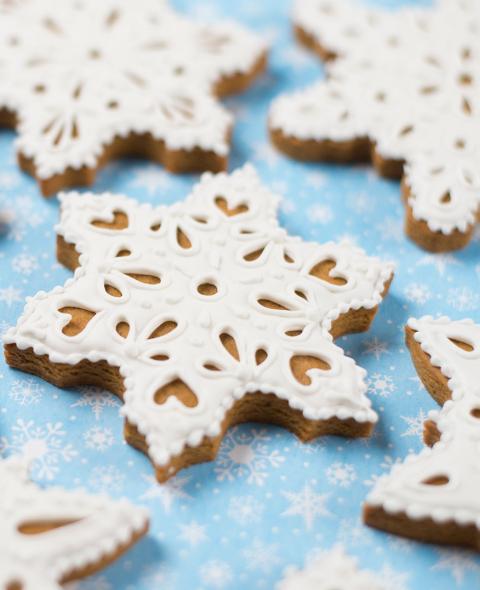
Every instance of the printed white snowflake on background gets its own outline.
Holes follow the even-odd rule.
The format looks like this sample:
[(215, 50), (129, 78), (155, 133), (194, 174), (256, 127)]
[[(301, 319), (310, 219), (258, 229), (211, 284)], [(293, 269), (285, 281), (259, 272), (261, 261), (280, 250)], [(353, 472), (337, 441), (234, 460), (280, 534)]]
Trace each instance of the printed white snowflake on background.
[(440, 276), (444, 276), (447, 269), (448, 269), (453, 265), (459, 265), (460, 261), (452, 254), (440, 253), (434, 254), (428, 254), (424, 256), (417, 261), (416, 266), (430, 266), (434, 267)]
[(12, 286), (8, 286), (10, 287), (0, 288), (0, 302), (5, 303), (9, 308), (12, 304), (23, 301), (22, 291)]
[(345, 518), (340, 521), (340, 525), (338, 529), (338, 540), (344, 545), (354, 547), (363, 547), (368, 544), (372, 543), (373, 537), (372, 533), (363, 523), (360, 519)]
[(149, 165), (138, 170), (135, 174), (135, 179), (132, 184), (134, 186), (145, 190), (149, 196), (152, 196), (160, 190), (168, 188), (171, 182), (171, 177), (163, 170), (153, 165)]
[(226, 562), (218, 560), (210, 560), (203, 565), (200, 569), (200, 577), (203, 583), (211, 588), (220, 590), (226, 587), (233, 579), (233, 574), (231, 568)]
[(248, 569), (261, 572), (267, 574), (276, 568), (280, 562), (280, 559), (278, 553), (278, 544), (268, 544), (258, 539), (254, 539), (251, 545), (244, 550), (243, 553)]
[(421, 436), (423, 432), (423, 426), (426, 419), (427, 421), (428, 415), (421, 408), (416, 416), (412, 417), (405, 416), (401, 416), (402, 420), (406, 421), (407, 429), (403, 432), (401, 436)]
[(245, 496), (236, 496), (230, 499), (228, 510), (228, 516), (233, 520), (241, 525), (246, 525), (260, 521), (264, 510), (264, 504), (253, 496), (249, 495)]
[(383, 398), (387, 398), (395, 391), (396, 387), (394, 382), (392, 378), (387, 375), (383, 375), (379, 373), (374, 373), (368, 380), (368, 391), (373, 394)]
[(313, 205), (307, 212), (309, 219), (317, 223), (324, 224), (330, 223), (334, 219), (334, 214), (332, 210), (329, 206), (325, 205)]
[(95, 450), (100, 452), (105, 451), (112, 446), (114, 442), (114, 438), (111, 429), (107, 428), (102, 428), (95, 426), (87, 430), (84, 434), (84, 439), (86, 447), (90, 449)]
[(24, 253), (21, 253), (13, 258), (11, 264), (13, 270), (18, 273), (26, 276), (30, 276), (33, 272), (39, 268), (38, 260), (35, 256)]
[(249, 431), (235, 426), (227, 434), (223, 440), (215, 465), (215, 472), (219, 481), (233, 481), (236, 477), (245, 478), (248, 483), (260, 486), (264, 484), (268, 474), (268, 468), (272, 467), (277, 468), (286, 460), (277, 449), (270, 449), (268, 444), (271, 439), (266, 430), (253, 428)]
[(193, 520), (188, 523), (179, 525), (180, 531), (178, 537), (183, 541), (193, 547), (207, 540), (206, 527), (200, 524), (194, 520)]
[(389, 564), (385, 564), (379, 573), (379, 579), (384, 585), (388, 590), (409, 590), (408, 582), (410, 578), (409, 573), (405, 572), (399, 572), (393, 569)]
[(79, 388), (82, 396), (70, 407), (90, 407), (97, 420), (99, 420), (102, 413), (105, 408), (116, 407), (120, 407), (120, 401), (116, 396), (100, 388), (92, 386), (84, 386)]
[(472, 311), (478, 308), (480, 300), (479, 294), (467, 287), (457, 287), (448, 290), (447, 303), (454, 309), (460, 311)]
[(52, 480), (58, 472), (61, 462), (70, 462), (78, 454), (71, 444), (63, 442), (66, 432), (61, 422), (44, 424), (37, 426), (33, 420), (25, 421), (19, 418), (13, 427), (10, 438), (4, 437), (0, 438), (0, 451), (9, 454), (18, 454), (24, 456), (26, 460), (32, 462), (32, 474), (39, 479)]
[(176, 476), (169, 479), (165, 484), (159, 484), (154, 476), (148, 475), (142, 475), (142, 478), (150, 485), (140, 498), (142, 500), (152, 501), (153, 500), (158, 500), (167, 514), (170, 513), (175, 500), (184, 500), (192, 498), (184, 489), (184, 488), (190, 480), (190, 478), (185, 476)]
[(363, 354), (373, 355), (377, 361), (378, 361), (383, 354), (389, 354), (388, 344), (380, 340), (376, 337), (363, 343)]
[(326, 475), (329, 482), (333, 485), (342, 487), (346, 488), (351, 486), (351, 485), (357, 478), (355, 469), (353, 465), (339, 462), (334, 462), (326, 471)]
[(418, 304), (424, 304), (432, 298), (432, 294), (430, 290), (425, 284), (415, 283), (410, 283), (404, 290), (405, 295), (408, 301)]
[(306, 483), (304, 487), (297, 492), (289, 491), (281, 491), (282, 495), (286, 498), (290, 505), (282, 514), (282, 516), (300, 516), (304, 521), (305, 526), (307, 530), (311, 530), (315, 522), (316, 518), (327, 517), (332, 516), (326, 506), (330, 494), (317, 494), (312, 487), (312, 483)]
[(92, 471), (89, 480), (89, 486), (94, 490), (107, 493), (120, 492), (123, 488), (125, 478), (125, 474), (114, 465), (110, 465), (104, 466), (100, 465), (95, 467)]
[(45, 388), (33, 378), (27, 378), (23, 380), (15, 380), (12, 385), (9, 392), (9, 398), (22, 406), (26, 406), (38, 403), (41, 399)]
[(438, 549), (439, 560), (430, 568), (434, 571), (440, 571), (445, 572), (445, 576), (449, 574), (453, 577), (457, 586), (458, 586), (464, 581), (466, 574), (471, 573), (477, 574), (477, 579), (480, 580), (480, 565), (472, 553), (463, 550), (447, 549)]

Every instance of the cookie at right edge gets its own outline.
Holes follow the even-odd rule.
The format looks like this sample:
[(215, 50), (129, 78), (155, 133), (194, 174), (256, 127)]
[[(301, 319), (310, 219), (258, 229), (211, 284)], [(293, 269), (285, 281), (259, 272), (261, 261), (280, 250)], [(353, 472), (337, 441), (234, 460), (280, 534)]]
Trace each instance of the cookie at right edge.
[(403, 8), (392, 12), (367, 8), (363, 0), (295, 0), (293, 17), (296, 35), (302, 43), (327, 60), (327, 80), (290, 95), (282, 96), (272, 104), (269, 123), (272, 141), (282, 151), (296, 159), (347, 163), (371, 160), (380, 174), (390, 178), (403, 178), (402, 191), (406, 206), (406, 234), (422, 248), (436, 252), (463, 248), (470, 241), (477, 219), (480, 201), (480, 37), (480, 4), (475, 0), (437, 0), (431, 8)]
[(403, 464), (396, 465), (389, 475), (380, 478), (368, 498), (364, 511), (365, 522), (369, 525), (396, 534), (426, 542), (467, 546), (480, 551), (480, 471), (479, 467), (480, 447), (480, 326), (469, 320), (452, 321), (444, 317), (436, 319), (428, 316), (421, 319), (410, 319), (406, 329), (406, 340), (419, 376), (431, 395), (443, 408), (438, 412), (432, 412), (424, 427), (424, 439), (428, 447), (417, 455), (409, 455)]

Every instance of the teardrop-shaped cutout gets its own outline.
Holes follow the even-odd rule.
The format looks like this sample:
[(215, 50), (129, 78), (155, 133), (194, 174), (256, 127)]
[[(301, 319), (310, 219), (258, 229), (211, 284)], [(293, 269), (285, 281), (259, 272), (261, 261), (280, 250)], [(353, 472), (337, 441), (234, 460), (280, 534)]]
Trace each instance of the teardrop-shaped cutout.
[(290, 360), (290, 365), (292, 373), (298, 382), (304, 385), (311, 385), (311, 380), (307, 373), (310, 369), (316, 369), (324, 371), (330, 370), (331, 366), (324, 360), (318, 357), (311, 355), (294, 355)]
[(248, 206), (244, 203), (240, 203), (239, 205), (235, 207), (229, 208), (227, 200), (222, 196), (217, 196), (215, 199), (215, 204), (226, 216), (231, 217), (247, 212), (249, 210)]
[(262, 298), (258, 300), (258, 303), (262, 306), (269, 309), (281, 311), (291, 311), (287, 307), (274, 300)]
[(161, 228), (161, 222), (155, 222), (150, 226), (150, 230), (154, 232), (158, 232)]
[(218, 289), (216, 285), (210, 282), (205, 282), (198, 285), (197, 290), (200, 294), (207, 297), (216, 295), (218, 293)]
[(295, 290), (295, 294), (299, 297), (305, 300), (308, 300), (306, 293), (302, 290), (299, 289)]
[(262, 348), (258, 349), (255, 354), (255, 360), (257, 365), (262, 365), (260, 364), (264, 363), (268, 356), (268, 354), (266, 350)]
[(182, 380), (177, 378), (164, 386), (157, 390), (154, 396), (154, 401), (159, 405), (163, 404), (171, 397), (176, 397), (181, 403), (187, 407), (192, 408), (197, 406), (198, 402), (197, 396), (194, 393)]
[(448, 191), (444, 193), (440, 199), (440, 203), (443, 204), (449, 204), (451, 201), (451, 193)]
[(147, 274), (131, 273), (123, 273), (127, 276), (141, 283), (155, 285), (160, 284), (161, 280), (159, 276)]
[(310, 275), (325, 281), (334, 285), (341, 286), (347, 284), (347, 280), (343, 277), (339, 276), (332, 276), (331, 273), (336, 266), (336, 261), (332, 259), (327, 259), (319, 262), (313, 266), (309, 272)]
[(237, 345), (235, 339), (230, 334), (226, 333), (222, 333), (220, 336), (220, 340), (222, 344), (227, 351), (235, 360), (239, 361), (240, 357)]
[(259, 259), (266, 247), (262, 247), (258, 249), (247, 254), (243, 257), (245, 261), (251, 262)]
[(160, 362), (164, 362), (168, 360), (169, 360), (169, 356), (165, 354), (159, 354), (149, 357), (153, 360)]
[(63, 334), (69, 337), (74, 337), (81, 333), (96, 314), (96, 313), (86, 309), (71, 307), (64, 307), (57, 310), (60, 312), (71, 316), (69, 323), (64, 326), (62, 330)]
[(463, 97), (462, 102), (462, 110), (464, 114), (471, 115), (473, 110), (470, 101), (465, 97)]
[(21, 534), (28, 535), (38, 535), (42, 534), (77, 523), (81, 519), (64, 519), (60, 520), (55, 520), (41, 521), (43, 520), (27, 521), (22, 523), (18, 526), (18, 530)]
[(107, 282), (104, 283), (104, 288), (107, 294), (113, 297), (119, 298), (122, 297), (122, 293), (118, 288)]
[(449, 338), (450, 342), (459, 348), (463, 350), (469, 352), (473, 352), (474, 348), (470, 343), (460, 340), (452, 338)]
[(218, 372), (221, 371), (221, 370), (219, 366), (209, 362), (204, 364), (204, 368), (210, 371)]
[(303, 328), (298, 328), (300, 329), (293, 329), (285, 331), (285, 334), (290, 337), (295, 337), (300, 336), (303, 332)]
[(398, 135), (401, 137), (404, 137), (412, 133), (414, 129), (413, 125), (408, 125), (401, 129)]
[(422, 484), (432, 486), (443, 486), (448, 484), (450, 480), (448, 476), (443, 474), (439, 474), (441, 475), (432, 476), (422, 481)]
[(459, 75), (458, 79), (458, 83), (461, 85), (471, 85), (473, 82), (473, 78), (471, 74), (464, 72)]
[(126, 321), (122, 321), (116, 324), (116, 331), (121, 337), (126, 338), (127, 338), (130, 331), (130, 326)]
[(208, 223), (207, 218), (199, 216), (194, 216), (193, 218), (196, 222), (201, 224), (204, 225)]
[(126, 257), (131, 255), (132, 253), (129, 249), (125, 248), (122, 248), (117, 252), (116, 257)]
[(461, 150), (465, 149), (466, 145), (466, 144), (465, 140), (460, 138), (455, 141), (454, 146), (456, 149)]
[(475, 418), (480, 420), (480, 407), (476, 407), (478, 408), (474, 408), (470, 411), (470, 415)]
[(128, 228), (129, 222), (128, 217), (126, 213), (120, 210), (113, 210), (113, 220), (110, 222), (104, 220), (98, 219), (92, 221), (91, 225), (95, 227), (117, 231), (122, 230)]
[(420, 89), (420, 93), (424, 95), (429, 95), (434, 94), (438, 92), (438, 88), (439, 87), (431, 85), (433, 86), (425, 86)]
[(285, 262), (290, 263), (294, 263), (294, 258), (286, 251), (284, 251), (284, 258)]
[(178, 324), (172, 320), (168, 320), (163, 322), (153, 330), (151, 334), (149, 335), (148, 339), (152, 339), (162, 337), (168, 334), (177, 328)]
[(189, 249), (192, 247), (192, 243), (188, 237), (180, 227), (177, 227), (176, 237), (178, 245), (182, 248), (185, 249)]
[(22, 584), (22, 583), (17, 580), (14, 580), (7, 583), (6, 590), (23, 590), (24, 588)]

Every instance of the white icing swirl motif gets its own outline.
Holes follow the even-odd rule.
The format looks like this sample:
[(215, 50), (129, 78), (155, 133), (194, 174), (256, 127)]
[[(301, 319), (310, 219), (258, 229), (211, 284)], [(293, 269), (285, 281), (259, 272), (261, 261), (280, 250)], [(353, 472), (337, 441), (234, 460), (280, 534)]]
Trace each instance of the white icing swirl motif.
[(346, 554), (341, 546), (337, 546), (328, 551), (323, 551), (313, 556), (307, 563), (305, 569), (300, 571), (295, 568), (289, 568), (280, 583), (276, 586), (276, 590), (386, 590), (385, 586), (379, 577), (368, 571), (359, 570), (355, 559)]
[[(451, 392), (451, 400), (446, 401), (439, 412), (432, 412), (430, 418), (435, 421), (441, 436), (439, 441), (431, 448), (425, 448), (419, 455), (410, 455), (405, 462), (394, 467), (389, 475), (380, 477), (367, 500), (367, 506), (381, 507), (389, 514), (405, 513), (409, 519), (416, 520), (430, 518), (438, 525), (447, 527), (453, 522), (460, 526), (473, 525), (480, 529), (480, 498), (478, 492), (480, 485), (480, 469), (478, 459), (480, 447), (480, 326), (470, 320), (452, 321), (445, 317), (437, 319), (427, 316), (420, 319), (409, 319), (408, 326), (415, 331), (414, 339), (430, 357), (429, 362), (440, 369), (443, 375), (448, 378), (448, 387)], [(458, 343), (467, 343), (467, 347), (460, 347)]]
[(115, 501), (99, 496), (90, 496), (83, 492), (71, 492), (56, 488), (43, 490), (28, 480), (28, 469), (22, 460), (15, 458), (0, 462), (0, 478), (2, 489), (0, 496), (0, 589), (20, 588), (24, 590), (61, 590), (60, 583), (74, 573), (98, 564), (104, 559), (110, 557), (145, 532), (148, 522), (147, 513), (142, 509), (135, 507), (125, 500)]
[[(333, 321), (350, 310), (376, 308), (392, 272), (392, 266), (366, 256), (361, 250), (344, 245), (308, 243), (290, 236), (278, 226), (276, 214), (279, 199), (263, 187), (254, 170), (248, 166), (232, 174), (206, 175), (184, 202), (168, 207), (151, 208), (122, 196), (63, 195), (61, 221), (57, 230), (66, 242), (75, 244), (81, 254), (74, 278), (48, 294), (40, 293), (28, 303), (18, 325), (7, 334), (5, 341), (25, 350), (31, 347), (36, 355), (48, 355), (51, 362), (75, 365), (85, 358), (92, 362), (103, 360), (120, 369), (125, 388), (123, 414), (145, 436), (153, 464), (163, 467), (187, 445), (198, 446), (204, 436), (218, 436), (223, 419), (236, 400), (251, 392), (273, 393), (312, 420), (352, 418), (359, 422), (376, 422), (376, 417), (365, 394), (364, 372), (335, 345), (329, 332)], [(89, 321), (81, 332), (68, 335), (64, 333), (72, 306), (88, 311)], [(319, 362), (299, 382), (291, 366), (300, 355), (314, 356)], [(168, 393), (172, 384), (181, 382), (189, 390), (186, 401)], [(313, 272), (320, 263), (328, 262), (330, 275), (321, 279)], [(123, 230), (113, 230), (108, 225), (121, 219)]]
[(163, 140), (168, 149), (190, 151), (197, 148), (224, 156), (228, 151), (228, 134), (233, 118), (214, 98), (212, 90), (223, 78), (250, 72), (267, 49), (261, 38), (230, 22), (215, 25), (201, 25), (175, 13), (165, 0), (139, 0), (134, 3), (123, 0), (83, 0), (72, 2), (61, 0), (24, 0), (0, 4), (0, 107), (19, 114), (17, 151), (33, 160), (38, 178), (47, 179), (70, 168), (95, 167), (105, 147), (116, 137), (127, 137), (130, 133), (151, 135), (158, 140)]
[(480, 4), (475, 0), (437, 0), (432, 9), (404, 8), (394, 11), (379, 11), (349, 0), (295, 0), (293, 22), (338, 58), (327, 64), (328, 80), (289, 96), (282, 96), (273, 103), (270, 114), (270, 126), (288, 136), (302, 140), (331, 140), (337, 142), (368, 137), (374, 142), (376, 151), (387, 159), (406, 161), (405, 178), (411, 190), (409, 201), (415, 219), (426, 221), (431, 231), (451, 234), (455, 229), (464, 232), (475, 223), (480, 200)]

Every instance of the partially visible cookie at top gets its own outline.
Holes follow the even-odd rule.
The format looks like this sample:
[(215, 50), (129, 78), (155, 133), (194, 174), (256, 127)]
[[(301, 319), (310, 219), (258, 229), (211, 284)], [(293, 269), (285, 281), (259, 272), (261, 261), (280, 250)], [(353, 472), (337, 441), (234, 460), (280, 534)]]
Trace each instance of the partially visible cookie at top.
[(280, 583), (276, 586), (276, 590), (388, 590), (379, 577), (371, 572), (359, 569), (356, 560), (345, 553), (342, 547), (338, 546), (328, 551), (323, 551), (309, 560), (304, 570), (293, 568), (288, 569)]
[(61, 0), (20, 0), (16, 2), (0, 2), (0, 125), (17, 127), (17, 152), (21, 167), (36, 177), (44, 195), (51, 195), (66, 187), (93, 184), (98, 169), (111, 159), (129, 155), (146, 157), (162, 164), (172, 172), (220, 171), (226, 169), (233, 118), (215, 97), (242, 91), (265, 69), (267, 49), (261, 38), (234, 23), (201, 24), (175, 13), (166, 0), (101, 0), (83, 0), (72, 2)]
[(114, 501), (104, 497), (88, 495), (84, 492), (77, 491), (71, 492), (59, 488), (41, 489), (29, 480), (27, 464), (17, 457), (0, 461), (0, 590), (60, 590), (63, 583), (82, 578), (104, 568), (126, 551), (146, 533), (148, 528), (148, 517), (146, 511), (125, 501)]
[(424, 441), (429, 446), (417, 455), (409, 455), (404, 463), (395, 466), (390, 474), (379, 478), (367, 501), (364, 512), (365, 522), (371, 526), (396, 534), (428, 542), (468, 546), (480, 552), (480, 473), (479, 464), (480, 442), (480, 326), (469, 320), (453, 321), (445, 317), (436, 319), (428, 316), (419, 319), (410, 319), (406, 329), (406, 340), (416, 369), (424, 385), (432, 396), (444, 408), (431, 413), (424, 426)]
[(13, 367), (39, 375), (61, 387), (90, 383), (102, 386), (123, 397), (127, 441), (149, 454), (159, 481), (164, 481), (182, 468), (214, 458), (228, 426), (252, 420), (275, 423), (288, 428), (304, 441), (326, 434), (369, 436), (377, 418), (366, 395), (365, 372), (332, 341), (341, 335), (368, 329), (393, 277), (392, 266), (346, 244), (307, 242), (289, 235), (277, 222), (278, 198), (263, 185), (253, 169), (248, 166), (231, 174), (206, 175), (186, 200), (167, 207), (154, 207), (117, 195), (68, 194), (61, 196), (61, 219), (58, 229), (58, 260), (75, 272), (74, 278), (49, 293), (41, 292), (28, 301), (19, 323), (5, 337), (7, 362)]
[(326, 60), (327, 79), (291, 95), (282, 96), (272, 104), (269, 124), (272, 141), (281, 150), (296, 159), (341, 162), (371, 161), (382, 176), (403, 179), (402, 190), (406, 208), (406, 233), (421, 247), (431, 251), (447, 251), (465, 247), (470, 240), (476, 223), (480, 204), (480, 34), (480, 4), (475, 0), (438, 0), (429, 8), (407, 8), (391, 11), (368, 8), (362, 0), (295, 0), (293, 16), (296, 34), (300, 41)]

